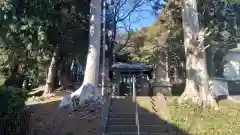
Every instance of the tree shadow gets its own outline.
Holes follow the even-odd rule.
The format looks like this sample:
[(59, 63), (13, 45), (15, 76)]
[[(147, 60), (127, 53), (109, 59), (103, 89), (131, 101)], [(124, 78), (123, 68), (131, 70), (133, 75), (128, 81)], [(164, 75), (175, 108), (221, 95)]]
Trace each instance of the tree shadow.
[(172, 84), (172, 96), (181, 96), (184, 91), (186, 84), (185, 80), (184, 82), (178, 83), (176, 83)]
[[(106, 101), (102, 107), (103, 108), (93, 108), (90, 106), (70, 113), (64, 109), (59, 109), (59, 99), (54, 101), (50, 101), (46, 103), (43, 102), (41, 103), (27, 106), (27, 107), (31, 114), (31, 128), (29, 135), (42, 135), (46, 134), (51, 135), (63, 135), (67, 133), (71, 133), (73, 135), (103, 135), (100, 133), (109, 132), (115, 133), (118, 131), (126, 132), (130, 135), (136, 135), (137, 129), (135, 122), (135, 115), (134, 113), (135, 109), (135, 105), (132, 100), (132, 97), (127, 97), (114, 99), (114, 100), (109, 97), (111, 96), (106, 96)], [(144, 96), (140, 96), (138, 100), (139, 119), (140, 125), (141, 123), (140, 129), (141, 135), (152, 135), (149, 133), (158, 133), (162, 135), (174, 134), (179, 135), (191, 135), (191, 134), (176, 126), (167, 120), (165, 116), (168, 116), (168, 108), (166, 100), (162, 96), (152, 98)], [(145, 103), (144, 98), (148, 98)], [(107, 128), (107, 124), (112, 125)], [(114, 135), (120, 135), (119, 133)], [(100, 118), (98, 117), (100, 113)]]
[[(166, 117), (169, 117), (167, 103), (164, 96), (157, 96), (153, 97), (143, 96), (139, 96), (137, 100), (138, 101), (137, 106), (139, 113), (138, 117), (139, 117), (140, 128), (139, 129), (141, 135), (161, 134), (162, 135), (174, 134), (179, 135), (191, 135), (191, 134), (171, 123)], [(124, 134), (133, 135), (137, 135), (137, 127), (135, 121), (135, 110), (136, 104), (132, 101), (132, 97), (122, 97), (114, 98), (108, 97), (104, 106), (102, 110), (101, 117), (100, 125), (97, 131), (97, 135), (101, 135), (104, 133), (110, 135), (119, 135)]]
[(50, 101), (47, 103), (40, 103), (32, 105), (28, 105), (27, 108), (30, 113), (31, 113), (30, 132), (28, 135), (64, 135), (68, 133), (72, 135), (94, 135), (95, 129), (98, 127), (99, 123), (99, 117), (97, 117), (98, 112), (100, 112), (100, 110), (90, 107), (91, 106), (87, 107), (83, 110), (83, 109), (73, 112), (70, 113), (70, 111), (65, 109), (60, 109), (59, 106), (60, 101), (59, 99), (55, 101)]

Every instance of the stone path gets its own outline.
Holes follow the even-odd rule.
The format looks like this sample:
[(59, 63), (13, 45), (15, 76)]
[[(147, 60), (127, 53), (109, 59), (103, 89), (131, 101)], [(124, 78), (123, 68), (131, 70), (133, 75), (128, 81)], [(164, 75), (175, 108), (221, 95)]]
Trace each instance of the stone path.
[[(167, 105), (165, 98), (160, 96), (151, 97), (145, 96), (139, 96), (137, 97), (137, 101), (139, 112), (139, 117), (140, 131), (141, 135), (165, 135), (174, 134), (172, 128), (172, 127), (167, 121), (168, 116)], [(108, 135), (137, 135), (137, 127), (135, 123), (135, 105), (132, 101), (132, 97), (114, 97), (111, 102), (111, 103), (108, 116), (107, 125), (105, 129), (105, 134)]]

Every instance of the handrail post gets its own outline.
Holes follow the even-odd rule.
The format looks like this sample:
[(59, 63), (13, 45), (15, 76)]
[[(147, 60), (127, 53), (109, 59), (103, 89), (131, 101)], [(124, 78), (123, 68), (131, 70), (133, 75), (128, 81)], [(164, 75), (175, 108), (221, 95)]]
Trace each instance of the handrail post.
[(101, 79), (102, 83), (102, 88), (101, 93), (103, 97), (105, 93), (104, 89), (106, 88), (104, 88), (105, 86), (105, 57), (106, 39), (105, 40), (106, 36), (106, 27), (105, 29), (106, 25), (105, 27), (106, 23), (105, 25), (106, 9), (105, 10), (106, 6), (105, 0), (102, 0), (102, 11), (103, 9), (102, 13), (103, 29), (102, 28), (103, 36), (103, 41), (102, 46), (103, 44), (102, 49), (102, 81)]
[(135, 75), (133, 75), (132, 80), (133, 86), (132, 91), (133, 89), (132, 93), (133, 99), (133, 103), (137, 104), (136, 103), (136, 95), (135, 82)]
[(135, 122), (137, 127), (137, 131), (138, 135), (140, 135), (140, 128), (139, 124), (138, 111), (138, 107), (136, 99), (136, 86), (135, 88), (136, 78), (134, 74), (132, 78), (133, 88), (133, 96), (132, 94), (133, 98), (133, 103), (135, 103)]

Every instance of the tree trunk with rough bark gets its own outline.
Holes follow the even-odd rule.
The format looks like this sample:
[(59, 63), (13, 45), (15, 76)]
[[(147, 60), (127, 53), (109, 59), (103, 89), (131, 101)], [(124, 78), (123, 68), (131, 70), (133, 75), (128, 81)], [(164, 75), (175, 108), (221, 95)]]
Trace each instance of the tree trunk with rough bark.
[(204, 45), (204, 37), (205, 31), (201, 31), (199, 28), (198, 16), (197, 7), (197, 1), (195, 0), (182, 0), (182, 15), (183, 23), (182, 21), (184, 32), (184, 42), (186, 57), (186, 85), (184, 93), (182, 95), (179, 100), (181, 102), (191, 99), (193, 101), (204, 107), (207, 106), (213, 106), (215, 102), (214, 101), (212, 94), (209, 88), (207, 68), (206, 61), (206, 57)]
[(100, 36), (101, 26), (100, 20), (101, 18), (101, 0), (92, 0), (90, 4), (90, 14), (89, 41), (89, 45), (87, 58), (85, 71), (84, 76), (84, 80), (82, 86), (70, 95), (65, 96), (62, 100), (59, 107), (63, 107), (70, 106), (71, 109), (76, 109), (87, 101), (91, 100), (92, 101), (97, 101), (101, 96), (100, 88), (99, 90), (98, 87), (99, 65), (100, 47), (100, 42), (101, 34)]
[(46, 86), (44, 92), (44, 94), (45, 96), (53, 92), (56, 86), (57, 76), (57, 64), (59, 52), (57, 51), (59, 51), (59, 47), (56, 47), (53, 53), (53, 54), (50, 65), (49, 67), (47, 76), (46, 81)]
[(87, 59), (85, 71), (84, 82), (84, 84), (90, 84), (96, 87), (98, 86), (98, 81), (99, 65), (100, 47), (100, 33), (101, 25), (100, 21), (101, 13), (101, 0), (92, 0), (90, 6), (90, 17), (89, 41), (89, 45)]

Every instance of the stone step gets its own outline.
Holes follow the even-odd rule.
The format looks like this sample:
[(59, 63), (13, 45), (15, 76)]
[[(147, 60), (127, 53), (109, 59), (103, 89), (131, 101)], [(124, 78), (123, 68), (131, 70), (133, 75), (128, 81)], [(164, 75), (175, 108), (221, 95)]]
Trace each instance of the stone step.
[[(135, 103), (136, 102), (134, 102), (131, 100), (132, 101), (128, 100), (112, 100), (111, 103), (113, 105), (117, 105), (121, 104), (128, 105), (134, 105)], [(136, 103), (138, 104), (150, 104), (150, 103), (155, 105), (159, 105), (162, 103), (157, 102), (159, 101), (149, 100), (144, 100), (138, 101), (137, 99)]]
[[(125, 132), (121, 133), (104, 133), (104, 135), (139, 135), (136, 133), (128, 133)], [(169, 133), (140, 133), (140, 135), (169, 135)]]
[[(121, 133), (126, 132), (133, 132), (131, 133), (137, 132), (137, 126), (135, 125), (107, 125), (105, 133), (106, 131), (106, 133), (119, 132)], [(140, 125), (140, 132), (143, 133), (167, 133), (168, 131), (168, 125), (166, 124), (164, 125)]]
[[(140, 102), (143, 101), (157, 101), (158, 100), (158, 96), (152, 96), (154, 97), (146, 96), (138, 96), (137, 95), (136, 100)], [(113, 103), (115, 101), (121, 101), (132, 102), (133, 98), (132, 100), (132, 96), (116, 96), (112, 98)]]
[[(128, 104), (126, 105), (131, 104), (129, 105), (135, 104), (135, 102), (128, 100), (112, 100), (111, 103), (112, 105), (125, 104), (123, 105)], [(157, 103), (157, 101), (147, 100), (143, 100), (141, 101), (136, 101), (137, 104), (147, 103), (151, 103), (156, 105), (161, 103)]]
[[(140, 116), (139, 119), (139, 124), (142, 125), (160, 125), (168, 123), (164, 120), (156, 116), (144, 115), (142, 116)], [(108, 118), (107, 124), (110, 125), (134, 125), (135, 123), (135, 119), (134, 117), (132, 118)]]
[[(127, 107), (111, 107), (109, 108), (109, 112), (114, 112), (119, 113), (117, 112), (122, 113), (134, 113), (135, 111), (135, 107), (129, 107), (125, 106)], [(142, 107), (138, 107), (139, 114), (140, 113), (155, 113), (162, 112), (160, 107), (149, 106), (146, 106)]]
[[(108, 118), (134, 118), (135, 117), (135, 113), (121, 112), (109, 112), (108, 114)], [(139, 113), (139, 117), (145, 117), (143, 116), (148, 117), (150, 117), (148, 115), (152, 116), (153, 115), (157, 116), (158, 117), (162, 116), (161, 115), (161, 113), (152, 113), (146, 112), (148, 113)]]
[[(123, 104), (120, 103), (118, 104), (112, 104), (111, 103), (110, 108), (115, 109), (120, 109), (135, 108), (136, 106), (136, 104), (130, 103), (126, 104), (122, 103)], [(147, 102), (143, 102), (145, 103), (137, 103), (137, 106), (140, 108), (149, 108), (150, 106), (150, 108), (154, 107), (156, 109), (160, 109), (163, 107), (159, 104), (158, 104)]]
[(122, 108), (120, 107), (125, 108), (134, 108), (137, 102), (138, 106), (145, 108), (146, 107), (153, 106), (160, 108), (161, 108), (162, 104), (156, 100), (149, 100), (147, 97), (144, 101), (144, 99), (141, 100), (137, 100), (135, 104), (132, 100), (133, 99), (124, 99), (118, 100), (120, 99), (115, 99), (111, 100), (111, 107)]

